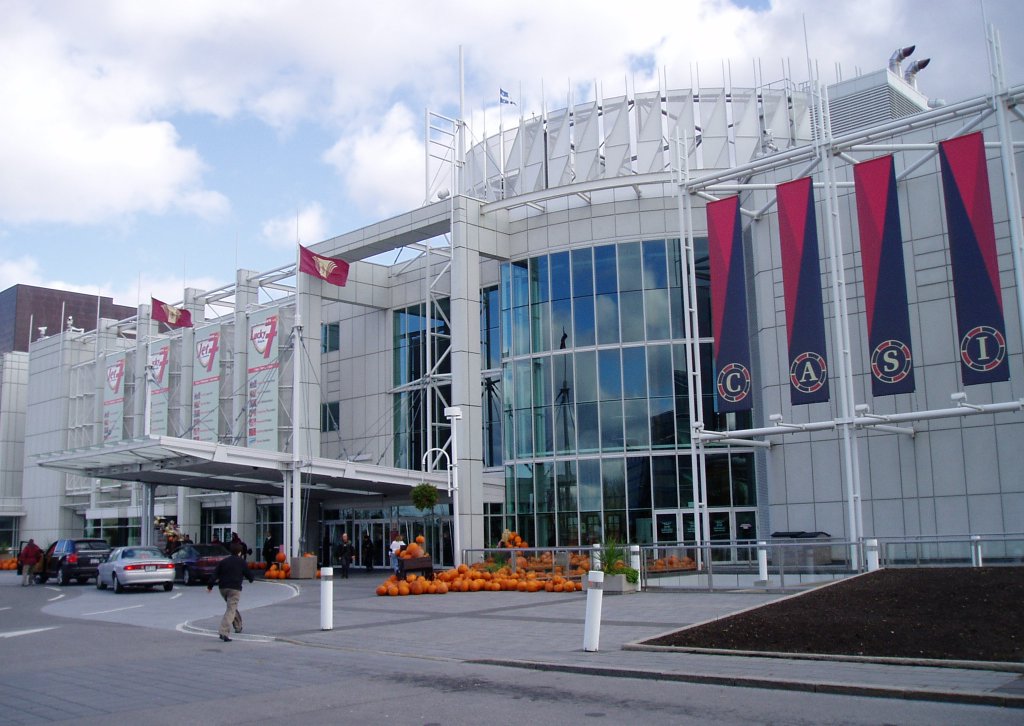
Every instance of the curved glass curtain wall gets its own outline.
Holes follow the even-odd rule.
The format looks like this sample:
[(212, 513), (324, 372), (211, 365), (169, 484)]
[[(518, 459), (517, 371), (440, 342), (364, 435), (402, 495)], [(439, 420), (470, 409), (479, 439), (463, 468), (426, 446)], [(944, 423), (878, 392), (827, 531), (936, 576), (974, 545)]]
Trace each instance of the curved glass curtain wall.
[[(501, 332), (502, 451), (505, 467), (507, 525), (535, 546), (572, 546), (610, 540), (645, 543), (654, 541), (655, 510), (693, 510), (686, 367), (683, 340), (682, 270), (678, 240), (655, 239), (576, 249), (503, 264), (500, 278)], [(751, 453), (708, 455), (708, 506), (719, 514), (711, 522), (711, 538), (752, 538), (757, 498)], [(750, 414), (721, 416), (714, 411), (711, 338), (702, 336), (703, 410), (708, 429), (748, 427)], [(707, 241), (699, 238), (696, 245), (700, 331), (710, 333), (711, 325)], [(692, 525), (684, 525), (677, 539), (693, 539)]]

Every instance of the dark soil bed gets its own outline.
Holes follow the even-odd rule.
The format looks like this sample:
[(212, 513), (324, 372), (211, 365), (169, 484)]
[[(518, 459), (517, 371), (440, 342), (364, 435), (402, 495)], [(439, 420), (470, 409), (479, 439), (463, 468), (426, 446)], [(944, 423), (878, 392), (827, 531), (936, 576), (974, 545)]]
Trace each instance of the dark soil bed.
[(799, 596), (700, 626), (652, 639), (644, 644), (737, 650), (961, 660), (1024, 662), (1024, 567), (997, 568), (942, 568), (882, 570), (807, 592)]

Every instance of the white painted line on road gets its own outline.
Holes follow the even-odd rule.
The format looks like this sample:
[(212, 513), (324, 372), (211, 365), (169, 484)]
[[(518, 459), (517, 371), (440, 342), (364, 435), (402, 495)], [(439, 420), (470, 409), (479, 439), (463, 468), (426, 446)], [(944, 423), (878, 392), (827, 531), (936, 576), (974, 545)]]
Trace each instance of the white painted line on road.
[(53, 602), (57, 600), (61, 599), (65, 597), (65, 593), (64, 595), (63, 593), (51, 598), (48, 598), (48, 602)]
[(176, 599), (182, 596), (182, 593), (181, 594), (180, 592), (175, 594), (169, 599)]
[(142, 603), (137, 605), (127, 606), (125, 607), (101, 611), (97, 611), (88, 613), (82, 613), (82, 616), (89, 616), (93, 615), (106, 614), (116, 612), (143, 607)]
[(46, 589), (56, 592), (61, 592), (60, 588), (52, 586), (46, 586)]
[(0, 611), (7, 610), (11, 609), (10, 605), (5, 607), (0, 607)]
[(49, 627), (37, 628), (18, 631), (12, 631), (4, 633), (0, 633), (0, 638), (9, 638), (51, 630), (60, 626), (51, 626)]

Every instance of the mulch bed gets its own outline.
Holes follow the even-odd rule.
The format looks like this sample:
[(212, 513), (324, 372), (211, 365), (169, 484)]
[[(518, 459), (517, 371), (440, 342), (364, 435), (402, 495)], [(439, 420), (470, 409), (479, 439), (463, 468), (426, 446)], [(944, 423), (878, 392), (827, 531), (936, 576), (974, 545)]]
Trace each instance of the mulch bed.
[(650, 640), (644, 644), (701, 648), (924, 659), (1024, 662), (1024, 567), (883, 569), (740, 614)]

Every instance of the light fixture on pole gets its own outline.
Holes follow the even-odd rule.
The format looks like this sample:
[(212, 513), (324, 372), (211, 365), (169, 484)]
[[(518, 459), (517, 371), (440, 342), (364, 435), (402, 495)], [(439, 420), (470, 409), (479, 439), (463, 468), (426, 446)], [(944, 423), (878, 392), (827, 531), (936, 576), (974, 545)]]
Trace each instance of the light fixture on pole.
[(456, 422), (462, 418), (462, 408), (452, 406), (444, 408), (444, 416), (448, 419), (451, 429), (452, 453), (450, 464), (451, 475), (449, 483), (453, 509), (452, 520), (453, 554), (453, 563), (456, 568), (461, 564), (460, 514), (458, 492), (459, 488), (458, 477), (458, 456), (457, 439), (458, 441)]

